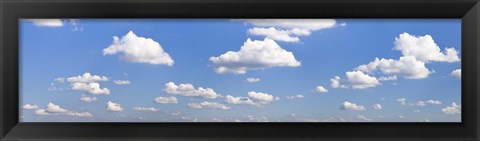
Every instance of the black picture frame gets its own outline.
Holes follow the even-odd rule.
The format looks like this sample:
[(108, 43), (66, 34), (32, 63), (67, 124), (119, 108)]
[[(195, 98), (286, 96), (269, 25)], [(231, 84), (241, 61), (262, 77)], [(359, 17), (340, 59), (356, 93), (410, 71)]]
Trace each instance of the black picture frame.
[[(80, 140), (84, 139), (93, 140), (338, 140), (342, 139), (347, 140), (468, 140), (475, 141), (480, 139), (479, 120), (479, 106), (480, 100), (478, 88), (479, 75), (480, 39), (480, 5), (478, 0), (0, 0), (0, 7), (1, 34), (0, 61), (0, 140)], [(19, 31), (18, 22), (20, 18), (462, 18), (462, 44), (462, 123), (457, 123), (19, 123)]]

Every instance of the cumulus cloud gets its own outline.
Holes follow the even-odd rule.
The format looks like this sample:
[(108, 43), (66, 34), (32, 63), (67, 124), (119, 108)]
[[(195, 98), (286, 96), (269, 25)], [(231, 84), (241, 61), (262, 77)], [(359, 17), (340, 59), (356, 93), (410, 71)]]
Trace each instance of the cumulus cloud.
[(251, 91), (249, 92), (248, 93), (248, 97), (255, 101), (268, 102), (270, 102), (274, 100), (274, 99), (273, 95), (267, 94), (269, 93), (265, 93), (259, 92)]
[(108, 95), (110, 92), (111, 91), (107, 88), (101, 88), (100, 84), (97, 82), (102, 81), (108, 81), (108, 78), (105, 76), (101, 76), (93, 75), (90, 73), (87, 72), (82, 75), (80, 75), (72, 77), (67, 78), (67, 81), (71, 83), (71, 88), (74, 90), (78, 90), (85, 91), (91, 94), (104, 94)]
[(32, 110), (40, 108), (36, 105), (32, 104), (25, 104), (25, 106), (24, 104), (22, 108), (28, 110)]
[(352, 110), (361, 111), (365, 110), (365, 107), (363, 106), (357, 105), (357, 104), (346, 101), (341, 105), (340, 109), (345, 110)]
[(120, 112), (124, 110), (123, 109), (120, 104), (109, 101), (108, 101), (106, 106), (108, 111)]
[(173, 66), (174, 62), (170, 55), (164, 51), (161, 45), (156, 41), (150, 38), (140, 37), (136, 35), (133, 31), (130, 31), (120, 39), (119, 37), (115, 36), (113, 37), (114, 41), (111, 45), (103, 50), (103, 55), (114, 55), (118, 53), (122, 54), (118, 59), (129, 62), (143, 63), (157, 65), (164, 65)]
[[(267, 93), (258, 92), (252, 91), (251, 91), (247, 93), (248, 97), (236, 97), (229, 95), (226, 96), (226, 102), (230, 104), (245, 104), (250, 105), (261, 106), (262, 104), (266, 104), (275, 100), (279, 100), (279, 98)], [(303, 97), (303, 95), (296, 95), (299, 97)]]
[(301, 99), (305, 97), (302, 95), (296, 95), (294, 96), (287, 96), (286, 99)]
[(214, 65), (216, 73), (224, 73), (245, 74), (249, 70), (261, 70), (273, 67), (297, 67), (302, 66), (300, 62), (296, 60), (292, 52), (287, 51), (282, 48), (274, 41), (265, 37), (264, 41), (247, 39), (247, 40), (238, 52), (229, 51), (217, 57), (210, 57), (209, 59)]
[(170, 96), (172, 97), (159, 97), (155, 98), (155, 102), (161, 104), (176, 103), (178, 103), (178, 101), (176, 97)]
[(63, 113), (69, 111), (67, 110), (62, 108), (58, 105), (52, 103), (48, 103), (46, 111), (47, 110), (48, 112), (55, 113)]
[(452, 106), (448, 106), (444, 108), (442, 108), (442, 112), (444, 112), (446, 114), (461, 114), (461, 106), (456, 104), (454, 101), (451, 105)]
[(86, 102), (93, 102), (99, 100), (95, 97), (90, 97), (83, 95), (82, 95), (80, 99), (81, 101)]
[(376, 110), (380, 110), (384, 108), (380, 105), (382, 104), (375, 104), (371, 107)]
[(418, 60), (414, 57), (410, 56), (405, 56), (407, 57), (402, 57), (401, 56), (399, 60), (390, 59), (386, 59), (382, 58), (382, 59), (375, 58), (375, 60), (365, 65), (361, 65), (355, 69), (371, 74), (379, 70), (380, 71), (384, 74), (391, 75), (398, 75), (403, 76), (408, 79), (420, 79), (428, 77), (428, 76), (431, 72), (426, 67), (424, 62)]
[(198, 103), (189, 103), (187, 106), (188, 108), (197, 109), (209, 108), (214, 109), (228, 110), (231, 109), (231, 108), (224, 105), (220, 103), (213, 102), (209, 102), (205, 101), (206, 102)]
[(41, 109), (37, 108), (37, 109), (35, 112), (35, 114), (44, 116), (49, 115), (65, 115), (69, 116), (84, 117), (93, 117), (93, 114), (92, 114), (88, 112), (76, 112), (70, 111), (66, 109), (60, 107), (60, 106), (50, 102), (50, 103), (47, 104), (47, 108), (45, 109)]
[(438, 105), (442, 104), (442, 102), (438, 100), (435, 100), (432, 99), (428, 100), (422, 101), (418, 101), (413, 105), (419, 106), (423, 106), (421, 107), (428, 105), (426, 104)]
[(29, 19), (26, 21), (30, 21), (33, 22), (34, 25), (42, 27), (60, 27), (64, 26), (64, 22), (60, 19)]
[(405, 105), (406, 103), (406, 98), (399, 98), (395, 100), (401, 104), (401, 105)]
[(321, 93), (325, 93), (329, 91), (328, 90), (322, 86), (317, 86), (315, 90), (315, 92)]
[(165, 84), (165, 87), (164, 92), (170, 94), (175, 94), (185, 96), (192, 96), (213, 99), (221, 96), (215, 92), (212, 88), (206, 88), (200, 87), (196, 88), (191, 84), (181, 84), (177, 85), (173, 82), (169, 82)]
[(130, 84), (130, 81), (128, 80), (114, 80), (113, 82), (118, 85), (125, 85)]
[(460, 61), (458, 56), (458, 52), (453, 48), (446, 48), (442, 51), (438, 45), (434, 41), (431, 35), (419, 36), (411, 35), (407, 33), (401, 33), (395, 40), (395, 49), (401, 51), (404, 56), (411, 56), (422, 62), (456, 62)]
[(295, 36), (307, 36), (311, 34), (312, 33), (308, 30), (304, 29), (299, 29), (297, 28), (289, 30), (285, 30), (277, 29), (273, 27), (267, 28), (259, 28), (255, 27), (248, 30), (248, 33), (252, 35), (264, 36), (267, 38), (274, 40), (286, 42), (297, 42), (301, 39)]
[(461, 69), (455, 69), (457, 70), (453, 70), (451, 73), (451, 77), (452, 76), (458, 79), (461, 79)]
[(364, 89), (374, 87), (381, 84), (377, 79), (377, 78), (374, 77), (364, 73), (361, 71), (350, 71), (345, 73), (347, 78), (346, 81), (341, 81), (341, 78), (337, 76), (333, 77), (335, 78), (330, 79), (332, 88), (348, 88), (350, 87), (354, 89)]
[(247, 78), (246, 80), (247, 82), (252, 83), (259, 82), (260, 80), (260, 78)]
[(153, 107), (133, 107), (132, 110), (146, 112), (157, 112), (160, 110)]

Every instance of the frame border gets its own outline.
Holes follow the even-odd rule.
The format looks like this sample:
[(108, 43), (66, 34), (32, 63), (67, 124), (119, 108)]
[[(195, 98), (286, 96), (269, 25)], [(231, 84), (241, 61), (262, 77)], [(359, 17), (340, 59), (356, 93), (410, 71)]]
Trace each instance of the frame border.
[[(401, 139), (410, 140), (478, 140), (480, 135), (479, 128), (480, 117), (479, 106), (480, 101), (478, 83), (479, 78), (480, 32), (480, 5), (478, 0), (324, 0), (289, 0), (285, 1), (277, 0), (205, 0), (199, 1), (187, 0), (89, 0), (3, 0), (0, 3), (1, 36), (0, 43), (0, 140), (65, 139), (131, 140), (138, 139), (142, 140), (161, 139), (192, 140), (228, 140), (307, 140), (336, 139), (395, 140)], [(18, 123), (19, 97), (19, 49), (18, 22), (19, 18), (462, 18), (462, 24), (462, 123), (22, 123)]]

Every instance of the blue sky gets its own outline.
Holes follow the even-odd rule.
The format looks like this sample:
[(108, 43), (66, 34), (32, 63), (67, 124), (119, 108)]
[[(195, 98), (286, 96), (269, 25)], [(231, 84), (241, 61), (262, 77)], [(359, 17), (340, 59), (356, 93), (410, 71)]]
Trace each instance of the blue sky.
[(307, 20), (221, 19), (200, 20), (188, 19), (94, 19), (32, 19), (20, 21), (21, 77), (21, 121), (26, 122), (229, 122), (237, 121), (250, 122), (413, 122), (431, 121), (436, 122), (461, 122), (461, 98), (460, 83), (461, 53), (460, 19), (314, 19)]

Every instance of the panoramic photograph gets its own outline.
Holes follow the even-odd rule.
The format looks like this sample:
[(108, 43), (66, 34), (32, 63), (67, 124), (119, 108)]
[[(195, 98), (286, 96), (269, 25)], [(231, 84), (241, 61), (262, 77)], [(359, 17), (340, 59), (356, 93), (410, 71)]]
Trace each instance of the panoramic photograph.
[(19, 23), (20, 67), (19, 122), (25, 122), (461, 122), (461, 19), (21, 19)]

